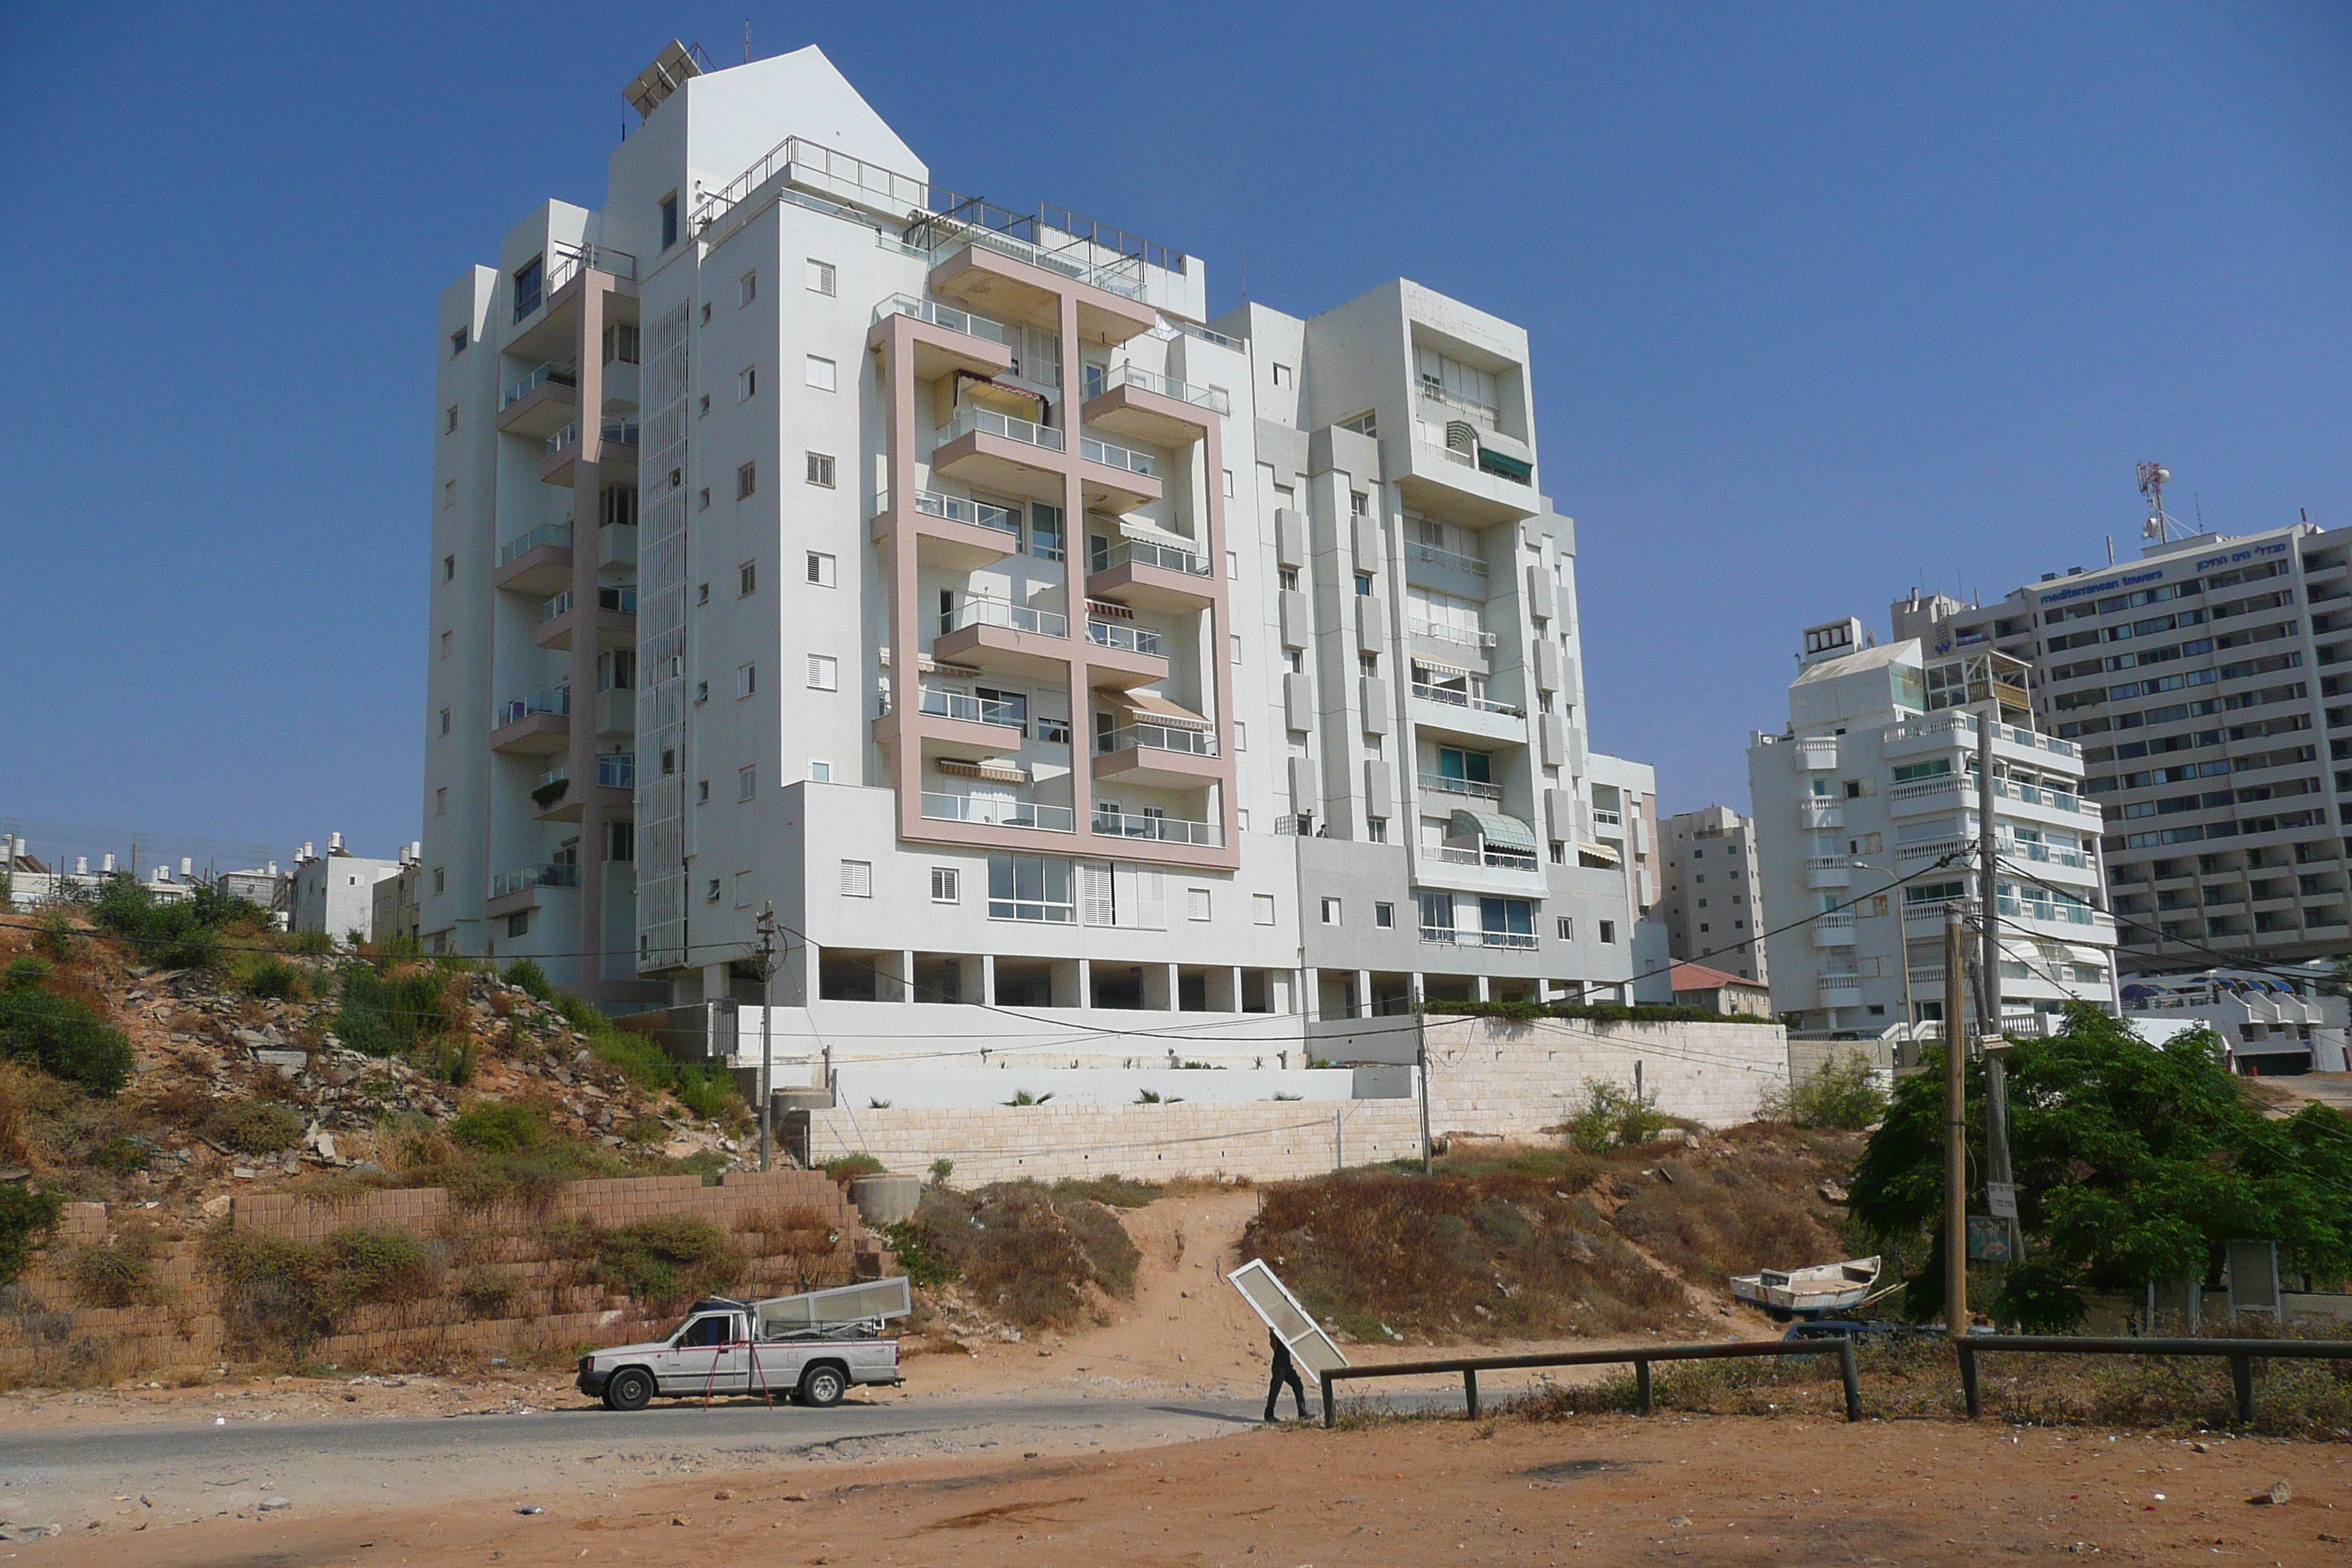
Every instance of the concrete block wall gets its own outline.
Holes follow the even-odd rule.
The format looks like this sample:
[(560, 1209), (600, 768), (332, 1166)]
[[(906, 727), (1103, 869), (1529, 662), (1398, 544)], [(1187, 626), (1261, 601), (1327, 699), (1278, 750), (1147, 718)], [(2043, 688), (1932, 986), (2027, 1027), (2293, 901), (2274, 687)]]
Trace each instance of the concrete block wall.
[(1562, 1122), (1585, 1100), (1588, 1080), (1606, 1081), (1631, 1089), (1637, 1080), (1664, 1113), (1715, 1127), (1751, 1121), (1765, 1092), (1787, 1085), (1790, 1064), (1786, 1030), (1777, 1024), (1651, 1023), (1599, 1024), (1575, 1019), (1543, 1019), (1522, 1023), (1496, 1017), (1430, 1017), (1425, 1020), (1431, 1132), (1532, 1139)]
[(1419, 1155), (1419, 1109), (1411, 1098), (1319, 1102), (1184, 1103), (860, 1110), (845, 1106), (811, 1111), (811, 1159), (815, 1165), (853, 1153), (870, 1153), (891, 1171), (924, 1174), (937, 1159), (952, 1160), (958, 1187), (1025, 1178), (1045, 1181), (1116, 1173), (1138, 1180), (1246, 1178), (1258, 1181), (1296, 1179)]

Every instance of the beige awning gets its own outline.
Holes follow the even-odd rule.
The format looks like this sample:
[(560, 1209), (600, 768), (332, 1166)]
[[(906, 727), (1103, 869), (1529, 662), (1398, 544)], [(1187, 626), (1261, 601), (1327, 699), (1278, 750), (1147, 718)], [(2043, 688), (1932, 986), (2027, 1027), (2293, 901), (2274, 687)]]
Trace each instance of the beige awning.
[(965, 400), (1037, 423), (1042, 423), (1048, 401), (1043, 394), (1012, 383), (976, 376), (968, 372), (959, 372), (957, 391), (960, 401)]
[(1129, 690), (1116, 694), (1115, 700), (1133, 711), (1139, 719), (1172, 727), (1208, 731), (1215, 726), (1207, 719), (1154, 693), (1138, 690)]
[(1599, 860), (1607, 865), (1614, 866), (1622, 864), (1622, 857), (1620, 851), (1612, 846), (1591, 841), (1580, 841), (1578, 845), (1580, 855)]
[(1473, 677), (1475, 672), (1413, 654), (1409, 659), (1413, 668), (1449, 678), (1467, 679)]
[(1028, 782), (1028, 770), (1022, 763), (1003, 759), (992, 759), (977, 762), (948, 758), (936, 759), (937, 772), (946, 775), (976, 778), (998, 783), (1019, 784)]

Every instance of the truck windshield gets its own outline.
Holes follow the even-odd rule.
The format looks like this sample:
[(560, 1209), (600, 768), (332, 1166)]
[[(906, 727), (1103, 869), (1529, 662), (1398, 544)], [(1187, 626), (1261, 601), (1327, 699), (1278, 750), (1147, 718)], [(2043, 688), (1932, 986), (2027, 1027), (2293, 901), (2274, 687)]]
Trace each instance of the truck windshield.
[(733, 1337), (730, 1328), (730, 1319), (725, 1315), (712, 1315), (697, 1319), (688, 1324), (678, 1342), (680, 1348), (716, 1347), (730, 1342)]

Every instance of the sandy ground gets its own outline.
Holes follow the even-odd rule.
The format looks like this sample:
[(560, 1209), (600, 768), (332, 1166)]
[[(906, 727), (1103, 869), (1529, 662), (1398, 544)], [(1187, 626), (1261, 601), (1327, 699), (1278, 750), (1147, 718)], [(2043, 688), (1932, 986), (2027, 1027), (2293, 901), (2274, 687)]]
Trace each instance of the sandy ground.
[[(957, 1568), (1049, 1568), (1053, 1564), (1526, 1563), (1950, 1563), (2102, 1558), (2152, 1563), (2342, 1563), (2352, 1560), (2352, 1448), (2260, 1441), (2189, 1443), (2132, 1436), (1920, 1423), (1826, 1425), (1792, 1419), (1598, 1417), (1549, 1426), (1422, 1422), (1332, 1433), (1297, 1426), (1109, 1456), (870, 1465), (793, 1474), (707, 1475), (541, 1503), (522, 1496), (360, 1512), (290, 1509), (139, 1530), (135, 1514), (34, 1544), (0, 1548), (0, 1562), (111, 1564), (132, 1548), (143, 1568), (186, 1565), (421, 1564), (956, 1563)], [(2277, 1506), (2247, 1502), (2284, 1480), (2293, 1495)]]

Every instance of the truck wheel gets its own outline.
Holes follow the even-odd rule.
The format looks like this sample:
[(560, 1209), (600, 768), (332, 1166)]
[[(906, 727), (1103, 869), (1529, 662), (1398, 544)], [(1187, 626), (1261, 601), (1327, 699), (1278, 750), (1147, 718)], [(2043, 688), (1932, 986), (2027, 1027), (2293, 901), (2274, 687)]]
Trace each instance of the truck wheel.
[(633, 1412), (644, 1409), (649, 1403), (655, 1392), (654, 1379), (644, 1368), (631, 1367), (615, 1372), (608, 1382), (604, 1397), (609, 1407), (616, 1411)]
[(847, 1384), (846, 1377), (839, 1369), (832, 1366), (818, 1366), (805, 1373), (800, 1385), (799, 1399), (803, 1405), (819, 1408), (828, 1408), (838, 1405), (845, 1395)]

